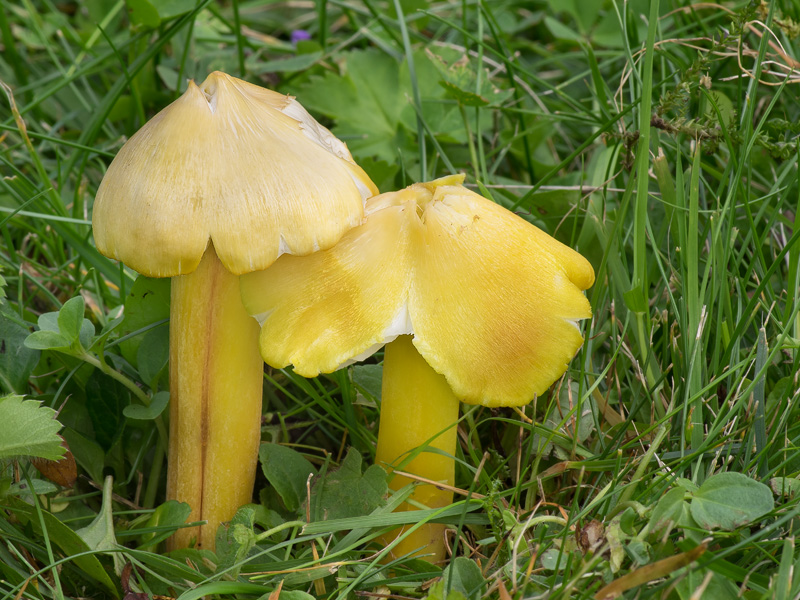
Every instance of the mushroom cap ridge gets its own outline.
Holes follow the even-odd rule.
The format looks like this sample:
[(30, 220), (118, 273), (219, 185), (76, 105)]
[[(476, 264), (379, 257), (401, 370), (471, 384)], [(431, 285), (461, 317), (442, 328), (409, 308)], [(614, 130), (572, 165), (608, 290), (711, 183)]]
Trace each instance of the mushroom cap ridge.
[(98, 250), (148, 276), (163, 277), (193, 272), (210, 241), (226, 268), (236, 275), (266, 268), (282, 253), (304, 255), (334, 245), (347, 230), (361, 223), (365, 198), (378, 192), (371, 180), (353, 161), (345, 145), (319, 124), (293, 99), (218, 72), (214, 72), (199, 87), (191, 81), (186, 92), (145, 124), (119, 151), (99, 187), (94, 206), (93, 227)]
[(244, 276), (241, 281), (244, 305), (262, 324), (260, 343), (263, 358), (276, 368), (292, 364), (300, 375), (309, 376), (329, 372), (350, 361), (364, 358), (398, 335), (413, 334), (415, 346), (433, 369), (445, 376), (457, 397), (468, 403), (496, 406), (523, 405), (548, 388), (564, 371), (584, 340), (576, 322), (591, 316), (589, 302), (581, 291), (593, 285), (594, 271), (582, 256), (511, 212), (459, 185), (461, 179), (451, 177), (370, 198), (367, 203), (365, 223), (347, 233), (335, 248), (306, 257), (283, 256), (269, 270)]

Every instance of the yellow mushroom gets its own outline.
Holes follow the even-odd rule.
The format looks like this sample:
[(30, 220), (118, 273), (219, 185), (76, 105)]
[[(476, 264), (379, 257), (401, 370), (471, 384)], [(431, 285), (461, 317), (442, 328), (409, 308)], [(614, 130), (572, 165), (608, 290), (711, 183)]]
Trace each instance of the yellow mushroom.
[(367, 176), (353, 161), (345, 145), (316, 122), (296, 100), (215, 71), (199, 86), (191, 81), (185, 93), (144, 125), (119, 151), (100, 185), (94, 205), (93, 228), (98, 250), (149, 277), (173, 277), (171, 292), (170, 345), (170, 427), (168, 497), (191, 504), (190, 520), (208, 520), (206, 527), (179, 530), (172, 540), (172, 547), (185, 547), (194, 538), (200, 547), (212, 548), (217, 524), (231, 518), (239, 506), (251, 500), (260, 434), (263, 365), (258, 354), (258, 325), (246, 313), (240, 301), (238, 275), (269, 267), (281, 254), (305, 255), (334, 245), (346, 231), (362, 221), (365, 198), (378, 191)]
[[(241, 277), (242, 296), (246, 309), (261, 322), (260, 346), (263, 359), (277, 368), (292, 364), (298, 374), (310, 377), (367, 357), (386, 343), (377, 461), (452, 487), (459, 401), (495, 407), (523, 405), (545, 390), (564, 372), (583, 341), (577, 321), (591, 317), (590, 306), (582, 291), (594, 284), (593, 268), (582, 256), (511, 212), (461, 186), (464, 176), (451, 176), (368, 199), (364, 224), (348, 232), (334, 248), (306, 257), (281, 257), (270, 269)], [(420, 529), (393, 550), (396, 557), (422, 547), (430, 560), (438, 561), (444, 556), (443, 527), (431, 525)], [(419, 486), (412, 499), (433, 508), (451, 504), (453, 494), (429, 486)], [(415, 448), (428, 444), (440, 452), (421, 452), (409, 462), (403, 462)], [(390, 485), (397, 490), (409, 481), (396, 476)]]

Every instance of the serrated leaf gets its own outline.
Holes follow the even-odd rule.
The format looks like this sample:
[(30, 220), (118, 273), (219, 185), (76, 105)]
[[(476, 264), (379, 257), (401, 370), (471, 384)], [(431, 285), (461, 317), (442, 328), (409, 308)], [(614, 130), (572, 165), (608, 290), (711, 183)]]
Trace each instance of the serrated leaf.
[(348, 54), (343, 75), (328, 72), (321, 78), (313, 78), (298, 91), (305, 107), (335, 119), (337, 124), (334, 133), (347, 139), (350, 150), (357, 156), (376, 156), (390, 163), (396, 161), (403, 120), (402, 113), (411, 94), (411, 89), (401, 89), (399, 64), (395, 59), (385, 53), (377, 51), (356, 51)]
[(316, 481), (312, 488), (311, 505), (317, 519), (325, 520), (356, 517), (366, 515), (385, 504), (385, 498), (388, 491), (387, 474), (379, 465), (371, 465), (362, 476), (362, 458), (359, 452), (351, 446), (339, 469), (329, 472), (323, 477)]
[(480, 107), (491, 105), (496, 106), (509, 98), (513, 94), (513, 90), (501, 90), (495, 87), (489, 73), (463, 54), (453, 54), (445, 49), (428, 49), (428, 54), (439, 71), (442, 78), (438, 82), (445, 91), (445, 96), (454, 99), (462, 106)]
[(259, 450), (259, 458), (263, 472), (270, 484), (278, 493), (289, 511), (296, 512), (306, 498), (306, 483), (309, 476), (317, 473), (309, 461), (296, 451), (281, 445), (268, 443), (262, 443)]
[(771, 491), (767, 486), (740, 473), (732, 472), (724, 472), (709, 477), (693, 495), (690, 507), (692, 516), (702, 529), (716, 529), (733, 530), (748, 524), (768, 513), (774, 508), (774, 499)]
[(152, 397), (150, 405), (146, 406), (139, 404), (130, 404), (123, 409), (123, 413), (127, 418), (139, 420), (154, 420), (162, 413), (168, 404), (169, 400), (169, 392), (162, 391), (157, 393)]
[(447, 81), (439, 81), (440, 85), (444, 88), (447, 93), (448, 97), (455, 99), (461, 105), (473, 107), (480, 107), (489, 105), (489, 100), (473, 92), (462, 89), (454, 83)]
[(56, 419), (56, 410), (43, 406), (36, 400), (25, 400), (20, 396), (7, 396), (0, 399), (0, 459), (22, 456), (43, 458), (51, 460), (58, 460), (66, 453), (58, 433), (62, 426)]

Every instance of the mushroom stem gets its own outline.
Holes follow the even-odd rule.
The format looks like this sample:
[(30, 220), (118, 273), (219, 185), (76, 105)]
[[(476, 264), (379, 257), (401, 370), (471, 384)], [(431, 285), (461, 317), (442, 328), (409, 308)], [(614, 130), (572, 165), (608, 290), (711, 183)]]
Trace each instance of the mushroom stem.
[[(407, 334), (386, 345), (384, 359), (380, 424), (376, 459), (377, 463), (410, 473), (419, 477), (453, 486), (459, 403), (443, 376), (435, 372), (418, 352)], [(444, 524), (423, 524), (392, 549), (392, 556), (399, 557), (412, 553), (432, 563), (441, 562), (445, 557)], [(418, 486), (411, 497), (414, 503), (439, 509), (452, 503), (453, 493), (424, 483)], [(407, 476), (395, 475), (390, 483), (390, 489), (397, 490), (413, 481)], [(385, 535), (383, 542), (388, 545), (410, 525)], [(417, 510), (411, 503), (404, 503), (398, 510)], [(408, 456), (420, 447), (422, 451), (409, 461)]]
[(240, 298), (239, 277), (226, 270), (210, 244), (195, 272), (172, 278), (170, 333), (170, 427), (167, 498), (189, 503), (191, 507), (189, 521), (207, 520), (206, 525), (178, 530), (168, 543), (170, 549), (187, 547), (195, 539), (198, 548), (213, 549), (218, 524), (232, 518), (239, 507), (251, 501), (260, 439), (263, 366), (258, 350), (259, 325), (245, 311)]

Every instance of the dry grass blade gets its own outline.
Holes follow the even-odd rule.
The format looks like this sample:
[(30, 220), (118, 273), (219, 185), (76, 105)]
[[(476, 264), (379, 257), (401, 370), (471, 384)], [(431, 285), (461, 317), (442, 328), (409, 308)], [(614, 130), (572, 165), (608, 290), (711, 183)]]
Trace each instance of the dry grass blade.
[(612, 600), (618, 597), (625, 591), (666, 576), (676, 570), (686, 566), (698, 559), (706, 550), (708, 544), (704, 543), (692, 550), (645, 565), (615, 580), (597, 592), (594, 596), (595, 600)]

